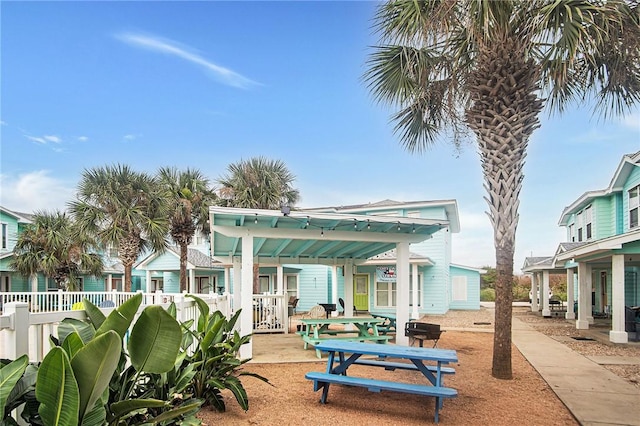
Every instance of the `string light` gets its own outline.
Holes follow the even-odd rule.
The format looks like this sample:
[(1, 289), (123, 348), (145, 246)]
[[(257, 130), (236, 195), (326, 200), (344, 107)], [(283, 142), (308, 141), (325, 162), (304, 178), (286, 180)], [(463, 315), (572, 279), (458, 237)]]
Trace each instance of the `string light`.
[(324, 228), (321, 228), (321, 232), (320, 236), (323, 237), (324, 235)]
[(412, 225), (412, 233), (415, 233), (416, 232), (415, 225)]
[(398, 222), (397, 229), (398, 233), (401, 229), (400, 224), (400, 222)]
[(371, 228), (370, 222), (371, 221), (367, 220), (367, 229), (370, 230)]
[(306, 225), (305, 223), (305, 228), (309, 227), (310, 225), (310, 219), (307, 215)]
[(258, 224), (258, 217), (257, 212), (255, 215), (254, 224)]
[(354, 219), (354, 229), (357, 229), (358, 228), (357, 221), (358, 220)]

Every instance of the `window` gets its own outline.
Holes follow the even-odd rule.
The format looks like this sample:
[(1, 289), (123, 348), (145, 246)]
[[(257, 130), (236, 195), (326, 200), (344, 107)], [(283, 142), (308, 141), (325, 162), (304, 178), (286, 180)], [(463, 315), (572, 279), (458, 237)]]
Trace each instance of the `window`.
[[(417, 279), (418, 277), (418, 284), (417, 288), (418, 292), (417, 297), (418, 303), (418, 307), (422, 307), (422, 275), (418, 273)], [(413, 276), (411, 276), (410, 281), (410, 294), (409, 305), (413, 307)]]
[(577, 226), (577, 241), (581, 242), (582, 240), (583, 242), (583, 236), (584, 216), (582, 211), (577, 214), (576, 220)]
[(592, 210), (591, 206), (589, 206), (584, 209), (584, 218), (586, 233), (586, 239), (588, 240), (592, 238)]
[(575, 226), (576, 225), (572, 224), (568, 226), (569, 242), (574, 242), (576, 241), (575, 230)]
[(297, 277), (296, 275), (286, 275), (285, 277), (286, 287), (287, 299), (292, 296), (298, 298)]
[(8, 224), (2, 222), (1, 227), (1, 248), (3, 249), (7, 249), (8, 247), (8, 234), (7, 236), (8, 228)]
[(452, 276), (452, 300), (457, 301), (467, 301), (467, 276)]
[(270, 277), (267, 275), (262, 275), (260, 276), (259, 277), (259, 289), (260, 293), (269, 293), (271, 292), (270, 281)]
[(396, 307), (396, 282), (376, 282), (376, 286), (375, 295), (376, 299), (375, 302), (376, 306), (381, 307)]
[(640, 185), (639, 185), (628, 191), (629, 199), (629, 227), (630, 229), (634, 228), (638, 226), (638, 212), (640, 196)]

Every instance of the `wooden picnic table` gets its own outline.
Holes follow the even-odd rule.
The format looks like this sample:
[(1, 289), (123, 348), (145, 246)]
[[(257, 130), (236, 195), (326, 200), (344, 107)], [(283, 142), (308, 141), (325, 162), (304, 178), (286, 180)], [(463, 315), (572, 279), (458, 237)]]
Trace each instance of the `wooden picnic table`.
[(387, 314), (371, 313), (372, 317), (381, 319), (384, 321), (378, 325), (378, 330), (381, 335), (385, 335), (390, 332), (396, 333), (396, 316), (392, 314)]
[[(324, 341), (333, 339), (351, 341), (385, 343), (391, 338), (388, 336), (380, 335), (377, 326), (385, 320), (379, 318), (357, 317), (351, 318), (339, 317), (337, 318), (324, 318), (310, 319), (306, 318), (300, 319), (302, 325), (301, 330), (296, 333), (301, 335), (304, 342), (304, 349), (306, 350), (309, 344), (315, 346), (319, 343)], [(333, 325), (343, 325), (344, 329), (329, 328)], [(321, 359), (321, 351), (316, 349), (317, 356)]]
[[(326, 403), (330, 383), (364, 387), (373, 392), (390, 391), (409, 393), (435, 397), (435, 423), (439, 422), (439, 411), (443, 405), (443, 399), (457, 396), (457, 390), (443, 386), (443, 374), (453, 374), (455, 369), (444, 366), (449, 363), (454, 363), (458, 361), (456, 350), (411, 347), (395, 345), (374, 345), (365, 343), (336, 340), (328, 340), (317, 344), (316, 349), (329, 353), (326, 372), (308, 372), (304, 378), (314, 381), (314, 391), (323, 390), (320, 402)], [(424, 384), (406, 383), (397, 381), (381, 380), (351, 376), (347, 376), (347, 370), (354, 364), (385, 368), (392, 371), (396, 369), (412, 370), (422, 373), (428, 382)], [(400, 362), (389, 362), (386, 358), (391, 358), (410, 361), (412, 363)], [(361, 359), (361, 355), (375, 355), (378, 359)], [(437, 365), (426, 365), (425, 361), (435, 361)], [(348, 358), (344, 354), (351, 354)]]

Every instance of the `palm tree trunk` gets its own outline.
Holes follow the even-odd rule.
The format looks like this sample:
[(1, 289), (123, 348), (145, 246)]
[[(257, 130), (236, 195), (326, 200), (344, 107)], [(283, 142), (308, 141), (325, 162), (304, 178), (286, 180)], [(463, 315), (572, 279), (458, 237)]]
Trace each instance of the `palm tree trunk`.
[(495, 328), (492, 375), (500, 379), (510, 379), (512, 375), (511, 352), (511, 332), (513, 265), (516, 231), (518, 220), (519, 195), (522, 185), (524, 160), (529, 137), (539, 125), (538, 115), (542, 108), (542, 101), (536, 97), (538, 70), (532, 61), (526, 58), (518, 37), (506, 35), (482, 46), (477, 69), (470, 77), (472, 106), (467, 110), (467, 122), (477, 137), (486, 189), (488, 194), (489, 215), (494, 231), (494, 243), (496, 251), (496, 269), (497, 273), (495, 311)]
[(180, 292), (188, 291), (187, 284), (187, 263), (188, 247), (186, 243), (182, 242), (180, 245)]

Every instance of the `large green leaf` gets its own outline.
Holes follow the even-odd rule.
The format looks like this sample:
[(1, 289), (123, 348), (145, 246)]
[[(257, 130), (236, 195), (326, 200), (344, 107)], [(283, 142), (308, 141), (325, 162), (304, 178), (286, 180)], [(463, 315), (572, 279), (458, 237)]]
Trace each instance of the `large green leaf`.
[(86, 413), (82, 420), (82, 426), (102, 426), (106, 424), (106, 410), (104, 401), (98, 400), (92, 409)]
[(187, 297), (193, 298), (199, 310), (198, 327), (198, 331), (203, 331), (206, 329), (206, 325), (209, 317), (209, 312), (210, 310), (208, 305), (205, 301), (198, 297), (193, 295), (187, 295)]
[(97, 329), (102, 325), (106, 318), (106, 317), (98, 307), (87, 299), (84, 299), (84, 305), (85, 311), (91, 322), (96, 329)]
[(12, 390), (23, 374), (28, 364), (29, 360), (27, 355), (23, 355), (0, 369), (0, 416), (4, 417), (5, 406), (8, 398)]
[(179, 323), (160, 306), (148, 306), (142, 313), (134, 325), (129, 341), (128, 348), (132, 364), (138, 372), (164, 373), (173, 368), (180, 346), (182, 335)]
[(62, 347), (66, 352), (69, 358), (72, 359), (78, 351), (84, 347), (84, 343), (80, 337), (77, 332), (73, 332), (66, 337), (62, 345)]
[(121, 339), (122, 339), (132, 322), (142, 301), (142, 294), (138, 293), (126, 301), (116, 309), (111, 312), (96, 332), (97, 336), (109, 330), (117, 332)]
[(159, 424), (167, 421), (172, 420), (181, 416), (189, 413), (193, 413), (197, 412), (204, 401), (198, 400), (194, 400), (194, 402), (190, 402), (184, 405), (180, 406), (168, 411), (164, 412), (156, 417), (149, 420), (155, 424)]
[(58, 337), (60, 344), (63, 344), (68, 335), (76, 332), (85, 344), (92, 340), (95, 334), (95, 329), (92, 324), (79, 320), (71, 318), (65, 318), (60, 324), (58, 328)]
[(79, 419), (82, 420), (87, 412), (91, 410), (97, 400), (101, 397), (109, 382), (118, 364), (121, 352), (121, 339), (115, 331), (109, 331), (97, 337), (82, 348), (71, 361), (71, 364), (77, 381), (80, 394), (79, 415)]
[(66, 352), (61, 347), (54, 347), (47, 354), (39, 367), (36, 386), (36, 397), (40, 404), (38, 411), (45, 425), (78, 425), (78, 411), (80, 401), (78, 387)]
[(111, 412), (115, 418), (121, 417), (133, 411), (138, 410), (145, 408), (156, 408), (163, 407), (168, 404), (164, 401), (156, 399), (139, 399), (127, 400), (118, 402), (111, 404), (110, 409)]

